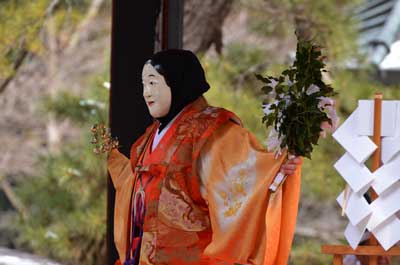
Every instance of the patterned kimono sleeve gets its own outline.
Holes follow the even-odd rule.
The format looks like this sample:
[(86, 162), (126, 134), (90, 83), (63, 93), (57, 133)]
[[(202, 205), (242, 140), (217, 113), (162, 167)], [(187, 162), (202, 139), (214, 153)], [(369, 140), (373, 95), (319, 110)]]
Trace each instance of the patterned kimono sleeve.
[(108, 163), (108, 170), (111, 176), (112, 181), (115, 188), (119, 187), (129, 179), (132, 177), (132, 171), (130, 161), (126, 156), (122, 154), (116, 149), (112, 149), (110, 153), (109, 152)]
[(288, 178), (283, 186), (276, 192), (272, 194), (267, 190), (278, 172), (284, 160), (284, 156), (275, 159), (273, 154), (268, 152), (260, 145), (252, 134), (240, 126), (232, 122), (228, 122), (216, 131), (210, 138), (202, 149), (198, 163), (199, 174), (202, 182), (201, 194), (208, 204), (213, 234), (211, 243), (205, 248), (204, 255), (226, 264), (286, 265), (293, 237), (297, 214), (300, 180), (300, 170)]

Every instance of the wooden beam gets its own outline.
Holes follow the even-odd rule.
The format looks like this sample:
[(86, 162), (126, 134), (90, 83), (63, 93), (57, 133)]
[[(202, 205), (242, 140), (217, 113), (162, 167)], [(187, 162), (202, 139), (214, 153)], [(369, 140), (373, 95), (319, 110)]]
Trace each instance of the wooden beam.
[(321, 252), (324, 254), (331, 254), (336, 255), (334, 254), (343, 255), (349, 255), (372, 256), (400, 256), (400, 247), (393, 247), (387, 251), (386, 251), (380, 246), (361, 246), (357, 247), (354, 251), (350, 246), (340, 245), (323, 245), (321, 248)]

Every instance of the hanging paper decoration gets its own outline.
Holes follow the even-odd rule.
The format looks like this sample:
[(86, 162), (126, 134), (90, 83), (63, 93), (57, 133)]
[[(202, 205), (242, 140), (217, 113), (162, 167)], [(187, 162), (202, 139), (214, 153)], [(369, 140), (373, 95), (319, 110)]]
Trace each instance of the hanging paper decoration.
[[(383, 165), (373, 173), (363, 164), (373, 153), (377, 147), (369, 137), (373, 135), (374, 100), (360, 100), (358, 107), (336, 131), (333, 136), (346, 152), (336, 163), (334, 167), (344, 179), (349, 189), (344, 191), (338, 196), (337, 200), (350, 221), (344, 233), (347, 240), (353, 249), (358, 246), (367, 230), (372, 233), (386, 251), (400, 241), (400, 218), (396, 215), (400, 210), (400, 101), (382, 101), (381, 133), (382, 138), (381, 157)], [(371, 203), (367, 201), (364, 195), (371, 187), (375, 190), (379, 197)]]

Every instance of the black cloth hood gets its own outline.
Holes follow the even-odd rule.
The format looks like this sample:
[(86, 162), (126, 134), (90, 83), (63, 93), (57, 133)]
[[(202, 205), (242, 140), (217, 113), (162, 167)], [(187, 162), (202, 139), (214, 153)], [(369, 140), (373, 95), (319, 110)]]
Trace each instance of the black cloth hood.
[(146, 63), (150, 63), (161, 76), (162, 74), (167, 84), (171, 89), (172, 100), (171, 103), (171, 107), (167, 115), (156, 119), (161, 123), (158, 131), (161, 131), (181, 110), (206, 92), (210, 87), (206, 80), (204, 71), (198, 59), (194, 53), (188, 50), (172, 49), (164, 50), (154, 54)]

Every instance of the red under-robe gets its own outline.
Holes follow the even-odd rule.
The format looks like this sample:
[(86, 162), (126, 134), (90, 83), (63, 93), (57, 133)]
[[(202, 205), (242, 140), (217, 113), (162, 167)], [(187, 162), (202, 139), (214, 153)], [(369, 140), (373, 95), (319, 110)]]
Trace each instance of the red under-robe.
[[(129, 219), (133, 182), (140, 172), (144, 184), (152, 176), (146, 187), (146, 209), (143, 239), (140, 256), (140, 264), (177, 264), (181, 265), (198, 264), (231, 264), (286, 265), (291, 247), (296, 221), (300, 189), (300, 169), (286, 180), (283, 186), (275, 193), (271, 194), (268, 189), (283, 162), (283, 156), (275, 160), (273, 153), (265, 151), (252, 134), (243, 128), (235, 115), (223, 109), (208, 106), (203, 96), (184, 109), (152, 152), (151, 146), (158, 124), (153, 124), (139, 140), (132, 146), (131, 161), (114, 149), (110, 154), (108, 166), (116, 191), (114, 226), (114, 237), (120, 260), (124, 262), (128, 243), (128, 231), (132, 227)], [(143, 163), (137, 162), (142, 153)]]

